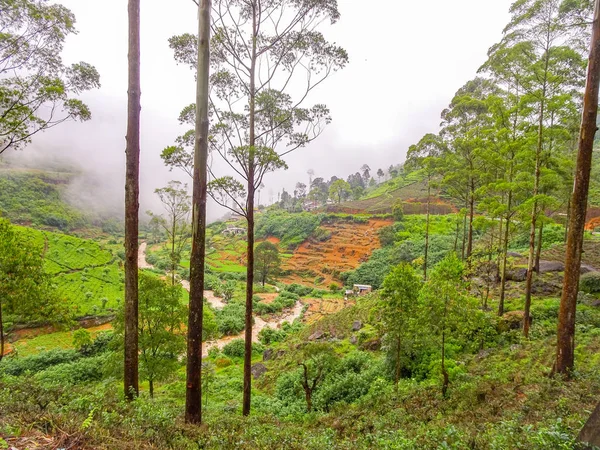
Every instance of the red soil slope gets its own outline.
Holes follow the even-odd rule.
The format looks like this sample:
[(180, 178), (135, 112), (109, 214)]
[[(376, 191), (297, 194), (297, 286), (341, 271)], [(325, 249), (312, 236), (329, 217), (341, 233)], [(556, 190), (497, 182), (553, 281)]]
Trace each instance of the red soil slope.
[(381, 228), (391, 225), (392, 221), (377, 219), (372, 219), (365, 223), (358, 223), (338, 221), (320, 225), (331, 232), (331, 238), (324, 242), (316, 242), (310, 239), (306, 241), (296, 250), (291, 258), (284, 261), (282, 269), (292, 273), (282, 280), (289, 283), (296, 282), (313, 284), (318, 277), (324, 279), (318, 284), (321, 288), (328, 287), (330, 283), (335, 282), (339, 283), (339, 273), (355, 269), (362, 263), (368, 260), (374, 249), (381, 248), (377, 232)]

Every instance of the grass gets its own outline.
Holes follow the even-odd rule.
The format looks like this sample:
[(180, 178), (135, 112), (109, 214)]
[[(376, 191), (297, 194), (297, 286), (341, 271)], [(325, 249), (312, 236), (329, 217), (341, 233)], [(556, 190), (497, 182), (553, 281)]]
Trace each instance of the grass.
[[(45, 351), (56, 349), (70, 349), (74, 348), (73, 343), (73, 335), (75, 330), (70, 331), (59, 331), (41, 335), (30, 338), (23, 338), (16, 341), (12, 345), (18, 355), (22, 357), (30, 356)], [(92, 338), (95, 338), (99, 333), (107, 330), (107, 326), (101, 326), (88, 329)]]

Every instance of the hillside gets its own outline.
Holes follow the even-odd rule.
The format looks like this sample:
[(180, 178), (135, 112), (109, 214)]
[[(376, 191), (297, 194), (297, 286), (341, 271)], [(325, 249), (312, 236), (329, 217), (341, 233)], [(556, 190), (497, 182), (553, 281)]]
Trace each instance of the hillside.
[(365, 219), (365, 221), (324, 220), (320, 226), (324, 237), (320, 240), (310, 237), (297, 248), (290, 257), (285, 259), (281, 269), (286, 273), (282, 280), (286, 282), (313, 283), (327, 287), (332, 283), (341, 284), (340, 273), (355, 269), (362, 263), (367, 261), (374, 250), (381, 247), (378, 235), (378, 231), (382, 228), (390, 225), (393, 221), (380, 219)]
[[(352, 214), (390, 214), (394, 206), (398, 201), (402, 202), (405, 214), (424, 214), (426, 210), (427, 194), (426, 184), (417, 177), (409, 175), (405, 178), (400, 176), (383, 183), (371, 190), (360, 200), (343, 202), (338, 204), (326, 205), (325, 210), (329, 212)], [(455, 212), (456, 208), (449, 202), (435, 195), (431, 198), (430, 212), (437, 215)]]

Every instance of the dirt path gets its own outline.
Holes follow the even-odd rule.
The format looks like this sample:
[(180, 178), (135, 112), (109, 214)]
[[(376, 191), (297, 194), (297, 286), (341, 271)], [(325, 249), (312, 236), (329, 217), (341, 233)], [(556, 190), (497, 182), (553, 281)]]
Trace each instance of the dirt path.
[[(280, 318), (276, 320), (267, 322), (255, 315), (255, 322), (252, 328), (252, 342), (259, 342), (258, 336), (261, 330), (267, 327), (274, 329), (276, 329), (286, 321), (290, 323), (301, 316), (302, 312), (304, 306), (301, 301), (298, 301), (293, 309), (289, 310)], [(213, 341), (207, 342), (203, 344), (203, 357), (208, 356), (208, 352), (210, 349), (215, 347), (221, 349), (230, 342), (236, 339), (244, 339), (244, 330), (239, 335), (233, 336), (229, 336)]]
[[(262, 329), (266, 327), (277, 329), (282, 323), (286, 321), (290, 323), (301, 316), (303, 305), (299, 300), (294, 307), (286, 312), (278, 319), (268, 322), (255, 315), (255, 323), (252, 330), (252, 342), (258, 342), (258, 335)], [(227, 336), (215, 341), (204, 343), (203, 348), (203, 357), (208, 356), (208, 349), (215, 347), (221, 349), (231, 341), (240, 338), (244, 338), (244, 331), (238, 335), (234, 336)], [(153, 265), (146, 263), (146, 252), (147, 244), (144, 242), (140, 244), (138, 254), (138, 264), (140, 268), (152, 269)], [(204, 296), (211, 305), (216, 309), (221, 309), (226, 305), (221, 299), (215, 296), (213, 291), (204, 291)], [(190, 285), (188, 280), (181, 280), (182, 285), (189, 293)], [(280, 289), (276, 288), (277, 292)]]

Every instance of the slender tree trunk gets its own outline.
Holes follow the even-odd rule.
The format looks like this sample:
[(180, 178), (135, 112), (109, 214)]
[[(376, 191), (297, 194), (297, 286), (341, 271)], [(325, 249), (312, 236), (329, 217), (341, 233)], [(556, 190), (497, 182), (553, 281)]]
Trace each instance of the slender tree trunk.
[(310, 388), (306, 388), (308, 389), (305, 389), (305, 398), (307, 405), (307, 412), (309, 412), (309, 414), (312, 410), (312, 392)]
[(400, 357), (401, 359), (401, 340), (399, 336), (396, 343), (397, 345), (396, 353), (395, 375), (395, 379), (394, 379), (396, 391), (397, 393), (400, 376), (401, 370)]
[(498, 246), (496, 249), (498, 253), (496, 260), (496, 271), (494, 280), (496, 284), (500, 279), (500, 268), (501, 264), (502, 254), (501, 250), (503, 245), (503, 230), (504, 220), (502, 216), (500, 218), (500, 222), (498, 238)]
[(2, 361), (4, 355), (5, 345), (5, 341), (4, 330), (2, 312), (2, 303), (0, 300), (0, 361)]
[(445, 398), (446, 397), (449, 384), (449, 375), (446, 369), (445, 364), (445, 331), (443, 331), (442, 334), (442, 352), (441, 367), (443, 378), (442, 394)]
[(140, 0), (129, 0), (128, 11), (129, 20), (128, 91), (128, 118), (127, 129), (125, 199), (125, 307), (124, 366), (124, 388), (126, 399), (131, 400), (139, 394), (138, 375), (138, 274), (139, 174), (140, 134), (141, 90), (140, 75)]
[(591, 47), (589, 59), (587, 83), (584, 97), (583, 114), (580, 136), (574, 188), (572, 198), (568, 240), (566, 248), (566, 258), (564, 279), (559, 314), (557, 349), (556, 372), (565, 375), (570, 376), (574, 366), (575, 330), (575, 319), (584, 231), (591, 169), (594, 138), (597, 130), (597, 118), (600, 77), (600, 0), (596, 0), (593, 27)]
[(430, 178), (428, 181), (427, 208), (426, 206), (426, 222), (425, 239), (424, 260), (423, 264), (424, 278), (425, 282), (427, 279), (427, 264), (428, 258), (429, 238), (430, 216), (430, 189), (431, 191), (430, 182)]
[(538, 275), (539, 275), (540, 271), (540, 264), (541, 254), (543, 243), (543, 233), (544, 225), (545, 224), (541, 223), (539, 229), (538, 240), (535, 259), (535, 270)]
[[(528, 260), (528, 267), (526, 281), (526, 286), (523, 325), (523, 335), (528, 338), (530, 323), (531, 292), (534, 262), (536, 223), (538, 212), (538, 202), (536, 197), (533, 203), (531, 218)], [(544, 79), (540, 107), (538, 129), (538, 137), (536, 151), (535, 176), (533, 196), (537, 197), (539, 193), (539, 185), (541, 174), (541, 159), (543, 146), (544, 128), (545, 103), (547, 91), (547, 83), (549, 60), (549, 42), (546, 47), (545, 58)], [(550, 41), (548, 36), (547, 41)]]
[(564, 235), (564, 242), (566, 245), (568, 238), (569, 223), (570, 221), (571, 199), (569, 195), (569, 198), (567, 202), (567, 211)]
[(248, 172), (247, 215), (248, 234), (247, 251), (247, 271), (245, 317), (245, 344), (243, 386), (243, 416), (249, 416), (251, 407), (251, 374), (253, 305), (252, 301), (253, 293), (254, 271), (254, 211), (255, 181), (255, 172), (254, 149), (256, 144), (255, 129), (255, 85), (257, 50), (257, 5), (253, 1), (253, 34), (251, 67), (250, 71), (249, 102), (249, 140), (250, 146)]
[(203, 297), (204, 289), (206, 210), (207, 194), (207, 169), (209, 126), (208, 108), (209, 103), (210, 25), (211, 0), (200, 0), (198, 8), (198, 57), (196, 103), (195, 145), (194, 156), (192, 223), (192, 248), (190, 262), (190, 286), (187, 343), (186, 394), (185, 419), (188, 423), (198, 424), (202, 422), (202, 345), (203, 323)]
[(474, 208), (474, 201), (475, 189), (474, 182), (475, 181), (471, 180), (470, 187), (469, 210), (469, 221), (468, 238), (467, 251), (466, 255), (468, 268), (470, 269), (471, 265), (471, 259), (473, 244), (473, 230)]
[[(504, 240), (502, 252), (503, 261), (502, 264), (501, 283), (499, 304), (498, 311), (498, 315), (501, 316), (504, 314), (504, 306), (506, 287), (507, 258), (508, 246), (509, 232), (510, 220), (510, 216), (507, 216), (506, 224), (504, 232)], [(509, 204), (510, 200), (512, 193), (509, 193)]]
[(151, 379), (149, 381), (149, 394), (151, 398), (154, 398), (154, 381), (155, 380)]
[(176, 219), (174, 215), (173, 219), (172, 234), (171, 259), (171, 272), (172, 284), (174, 287), (175, 283), (175, 274), (176, 270), (175, 257), (175, 243), (176, 223)]
[(456, 225), (456, 229), (454, 245), (454, 251), (456, 254), (458, 247), (458, 239), (459, 235), (460, 225), (459, 221), (457, 219)]
[[(465, 208), (465, 213), (463, 221), (463, 228), (462, 243), (461, 258), (464, 262), (465, 258), (466, 243), (467, 231), (467, 213)], [(468, 200), (466, 203), (468, 207)]]

